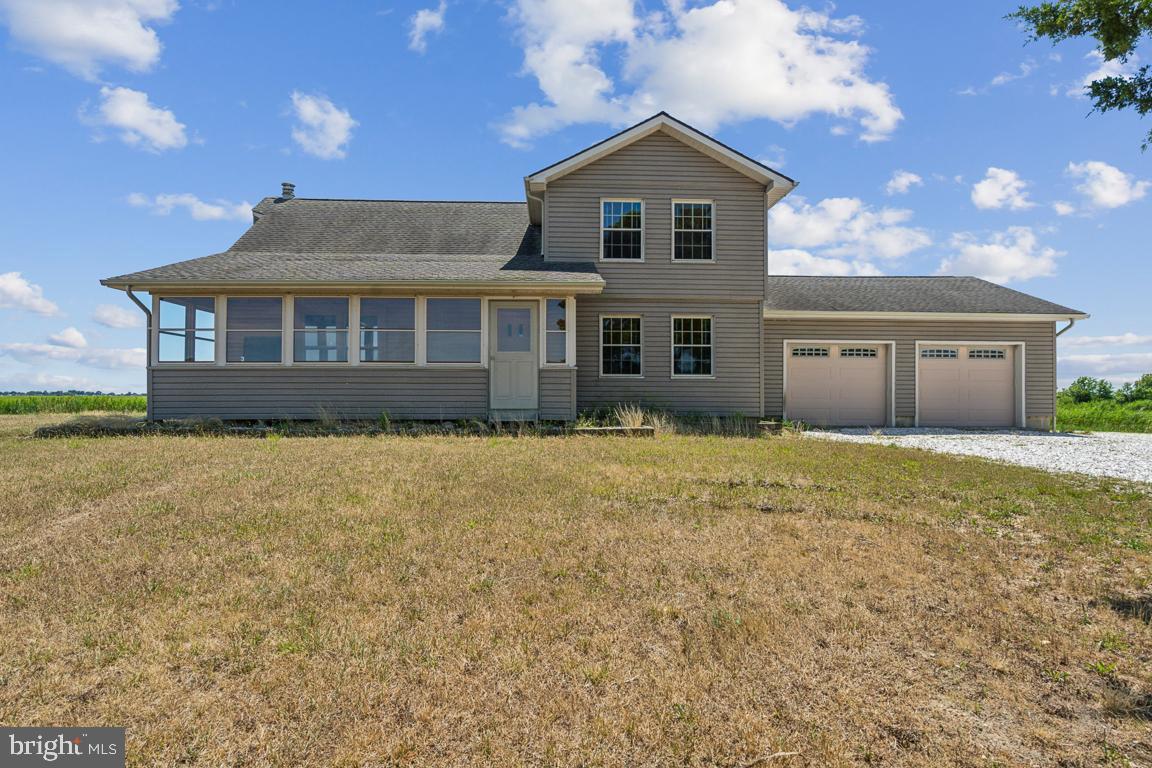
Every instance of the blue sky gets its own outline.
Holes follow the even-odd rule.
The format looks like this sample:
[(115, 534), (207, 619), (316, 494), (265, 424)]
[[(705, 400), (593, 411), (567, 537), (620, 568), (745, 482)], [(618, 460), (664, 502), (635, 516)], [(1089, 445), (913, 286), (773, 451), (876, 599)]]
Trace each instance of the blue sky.
[(0, 202), (0, 390), (72, 388), (142, 390), (143, 341), (139, 313), (123, 294), (99, 287), (99, 278), (225, 250), (249, 224), (249, 206), (291, 179), (302, 197), (514, 200), (522, 197), (522, 176), (663, 108), (800, 181), (800, 189), (773, 212), (770, 225), (771, 271), (830, 274), (978, 274), (1093, 314), (1060, 340), (1060, 381), (1085, 373), (1125, 380), (1152, 369), (1147, 223), (1152, 203), (1152, 157), (1138, 148), (1145, 128), (1133, 114), (1093, 115), (1080, 92), (1085, 78), (1102, 67), (1088, 42), (1025, 44), (1024, 33), (1003, 18), (1013, 3), (844, 2), (807, 8), (789, 0), (630, 2), (626, 0), (546, 0), (299, 3), (211, 0), (0, 0), (3, 175)]

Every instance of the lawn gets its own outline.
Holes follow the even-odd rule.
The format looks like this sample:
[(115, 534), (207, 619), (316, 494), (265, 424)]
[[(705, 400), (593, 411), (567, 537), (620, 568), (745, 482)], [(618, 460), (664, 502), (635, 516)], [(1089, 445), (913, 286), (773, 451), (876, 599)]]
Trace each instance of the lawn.
[(646, 439), (575, 437), (135, 437), (35, 440), (25, 437), (46, 415), (0, 418), (0, 723), (127, 726), (130, 765), (243, 766), (541, 765), (844, 766), (1147, 765), (1152, 758), (1152, 500), (1147, 489), (923, 452), (804, 439), (662, 436)]
[(1061, 399), (1057, 408), (1057, 427), (1061, 430), (1077, 431), (1152, 432), (1152, 401), (1146, 400), (1123, 403), (1112, 400), (1101, 400), (1079, 403)]

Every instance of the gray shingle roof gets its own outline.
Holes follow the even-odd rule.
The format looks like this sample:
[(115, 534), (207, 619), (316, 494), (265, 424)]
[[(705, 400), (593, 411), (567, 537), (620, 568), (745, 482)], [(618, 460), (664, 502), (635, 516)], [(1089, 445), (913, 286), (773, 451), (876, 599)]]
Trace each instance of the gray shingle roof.
[(766, 307), (767, 311), (860, 312), (986, 313), (1080, 315), (1079, 311), (974, 277), (847, 277), (769, 276), (766, 281)]
[(540, 229), (529, 224), (525, 203), (335, 200), (266, 198), (254, 209), (259, 218), (228, 251), (107, 279), (105, 284), (240, 282), (295, 283), (320, 282), (462, 282), (533, 283), (580, 283), (603, 285), (594, 263), (544, 261), (539, 255)]

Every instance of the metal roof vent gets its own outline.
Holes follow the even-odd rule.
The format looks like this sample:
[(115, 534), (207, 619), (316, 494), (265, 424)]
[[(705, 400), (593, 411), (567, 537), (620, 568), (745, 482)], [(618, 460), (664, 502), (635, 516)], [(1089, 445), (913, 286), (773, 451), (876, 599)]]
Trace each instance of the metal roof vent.
[(294, 198), (295, 184), (290, 182), (282, 182), (282, 193), (279, 199), (286, 200)]

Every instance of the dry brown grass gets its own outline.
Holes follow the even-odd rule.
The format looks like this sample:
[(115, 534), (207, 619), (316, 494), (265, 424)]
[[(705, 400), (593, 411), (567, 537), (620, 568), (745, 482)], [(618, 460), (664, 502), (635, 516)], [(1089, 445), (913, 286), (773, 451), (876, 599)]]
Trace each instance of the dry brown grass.
[(6, 417), (0, 424), (0, 723), (128, 726), (130, 765), (249, 766), (352, 765), (745, 765), (782, 751), (765, 766), (1148, 765), (1152, 594), (1152, 499), (1136, 489), (928, 453), (804, 440), (666, 436), (654, 439), (374, 437), (309, 438), (145, 437), (33, 440), (21, 438), (45, 417)]

